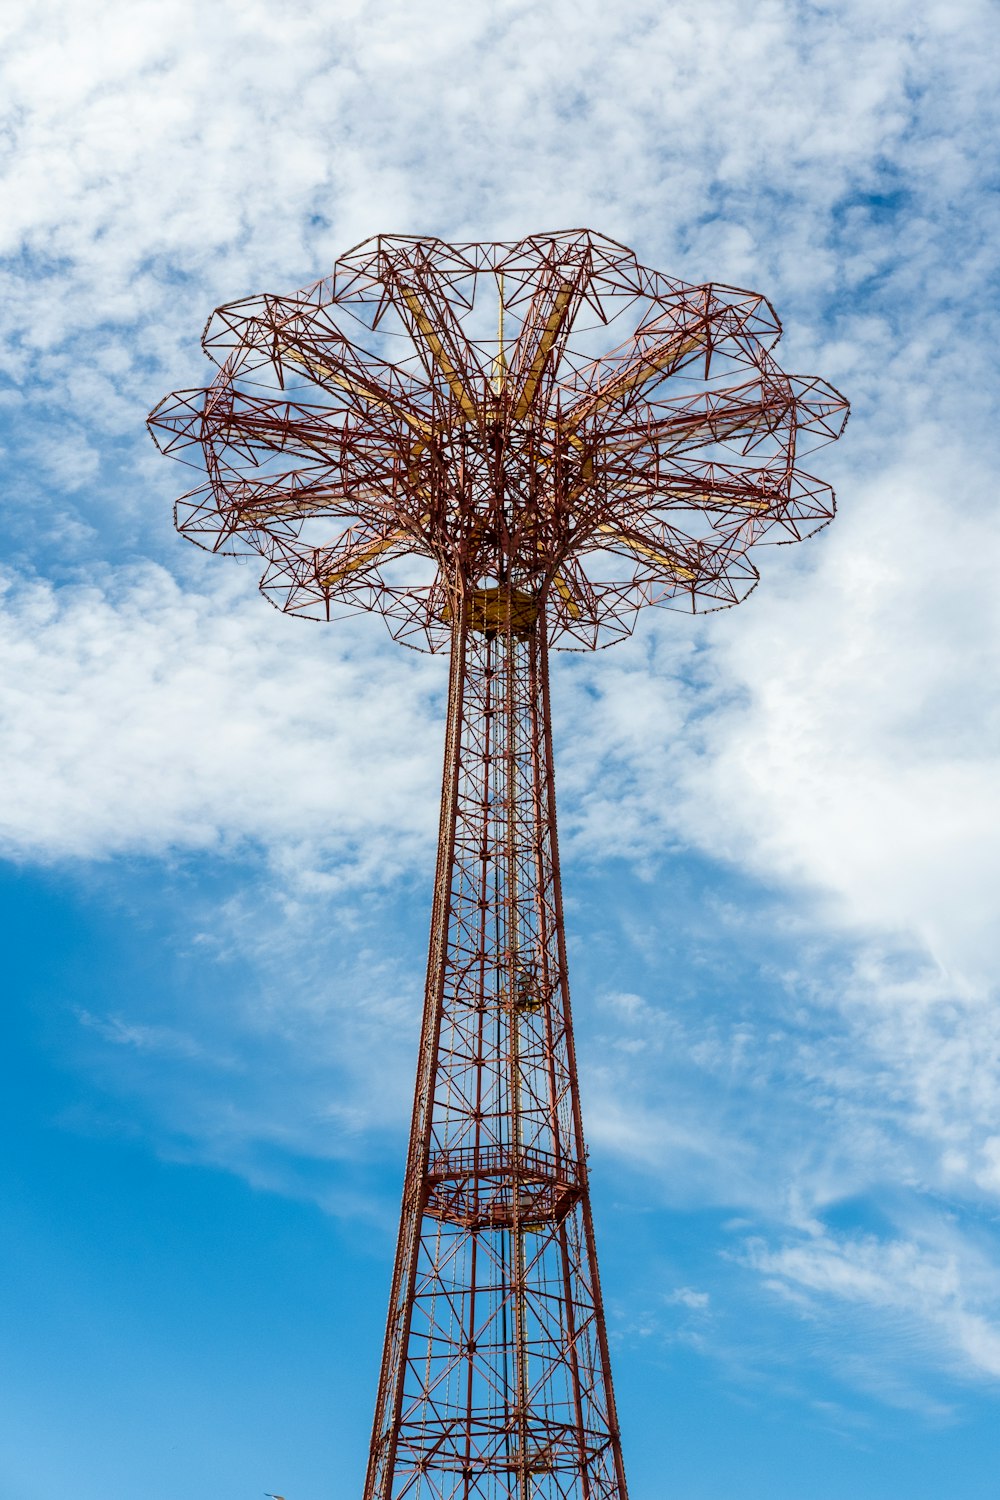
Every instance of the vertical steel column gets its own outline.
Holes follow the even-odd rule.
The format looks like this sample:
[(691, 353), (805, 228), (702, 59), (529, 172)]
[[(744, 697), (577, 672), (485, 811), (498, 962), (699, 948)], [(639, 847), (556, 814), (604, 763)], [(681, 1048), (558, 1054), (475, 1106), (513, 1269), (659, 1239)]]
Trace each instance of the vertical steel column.
[(544, 611), (531, 623), (509, 600), (502, 628), (492, 628), (467, 600), (455, 608), (440, 835), (425, 1006), (409, 1157), (365, 1500), (402, 1500), (403, 1495), (449, 1500), (626, 1500), (593, 1238), (569, 1006), (557, 852)]

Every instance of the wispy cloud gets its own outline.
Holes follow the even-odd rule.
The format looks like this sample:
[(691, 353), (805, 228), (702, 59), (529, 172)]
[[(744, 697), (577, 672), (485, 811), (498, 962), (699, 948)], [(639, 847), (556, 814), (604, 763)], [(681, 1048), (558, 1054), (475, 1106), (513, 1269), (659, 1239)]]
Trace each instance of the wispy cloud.
[[(903, 1362), (912, 1361), (915, 1344), (920, 1355), (937, 1357), (965, 1378), (1000, 1379), (1000, 1278), (993, 1260), (940, 1225), (933, 1236), (881, 1239), (871, 1235), (824, 1234), (775, 1249), (755, 1240), (746, 1245), (746, 1258), (771, 1292), (790, 1301), (803, 1318), (842, 1323), (839, 1341), (858, 1352), (859, 1331), (874, 1318), (896, 1345), (896, 1357)], [(863, 1336), (869, 1358), (871, 1337)]]
[(106, 1041), (117, 1047), (132, 1049), (139, 1053), (191, 1062), (210, 1060), (214, 1066), (230, 1066), (227, 1060), (211, 1055), (200, 1041), (191, 1035), (169, 1026), (130, 1022), (119, 1015), (99, 1016), (85, 1010), (79, 1010), (76, 1015), (81, 1025), (95, 1032)]
[(246, 843), (267, 848), (286, 873), (310, 874), (344, 881), (351, 870), (370, 884), (390, 879), (432, 846), (443, 669), (438, 661), (407, 653), (389, 654), (363, 630), (337, 637), (288, 625), (239, 588), (246, 575), (220, 573), (213, 593), (184, 592), (162, 567), (146, 564), (101, 575), (91, 587), (54, 588), (9, 579), (0, 618), (3, 647), (0, 671), (0, 754), (7, 768), (0, 797), (0, 843), (13, 858), (102, 858), (127, 852), (209, 849)]

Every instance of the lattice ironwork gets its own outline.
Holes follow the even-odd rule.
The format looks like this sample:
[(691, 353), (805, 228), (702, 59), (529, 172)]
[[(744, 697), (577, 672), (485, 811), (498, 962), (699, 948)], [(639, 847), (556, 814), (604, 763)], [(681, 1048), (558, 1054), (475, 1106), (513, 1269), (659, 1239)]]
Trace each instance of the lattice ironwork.
[(817, 378), (784, 375), (772, 356), (780, 325), (763, 297), (721, 285), (689, 286), (639, 266), (630, 250), (582, 230), (499, 244), (448, 244), (432, 239), (377, 237), (341, 258), (331, 276), (293, 297), (261, 296), (218, 309), (203, 342), (218, 371), (209, 388), (169, 396), (149, 419), (163, 450), (197, 463), (207, 477), (177, 504), (178, 529), (210, 550), (255, 552), (264, 559), (263, 593), (288, 613), (328, 619), (352, 608), (380, 611), (406, 643), (450, 650), (448, 721), (428, 976), (403, 1205), (365, 1500), (625, 1500), (625, 1483), (596, 1260), (571, 1024), (559, 872), (548, 687), (548, 645), (588, 649), (626, 635), (643, 603), (707, 610), (738, 602), (757, 581), (747, 550), (761, 540), (795, 541), (829, 521), (835, 509), (831, 489), (798, 467), (803, 447), (837, 438), (848, 416), (845, 399)]
[(502, 605), (491, 591), (516, 575), (523, 619), (545, 605), (550, 642), (587, 647), (623, 634), (646, 602), (709, 610), (738, 602), (757, 581), (747, 548), (764, 538), (797, 541), (834, 514), (830, 487), (796, 467), (804, 434), (823, 442), (838, 436), (847, 414), (844, 399), (819, 379), (784, 375), (771, 354), (780, 326), (768, 301), (753, 293), (719, 285), (689, 286), (638, 265), (631, 251), (592, 234), (572, 231), (499, 246), (380, 236), (342, 258), (331, 276), (293, 296), (262, 295), (218, 309), (207, 326), (203, 345), (219, 370), (209, 389), (177, 393), (151, 419), (164, 451), (182, 456), (192, 448), (208, 479), (178, 504), (178, 525), (187, 537), (214, 550), (253, 550), (266, 559), (263, 592), (287, 612), (328, 619), (346, 608), (380, 610), (407, 641), (445, 646), (455, 577), (478, 591), (484, 621)]

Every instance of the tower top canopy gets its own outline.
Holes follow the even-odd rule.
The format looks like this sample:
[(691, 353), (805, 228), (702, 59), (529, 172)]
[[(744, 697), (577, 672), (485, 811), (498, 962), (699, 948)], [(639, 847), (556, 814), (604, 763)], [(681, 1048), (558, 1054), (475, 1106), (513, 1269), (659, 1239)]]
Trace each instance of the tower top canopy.
[(206, 480), (177, 503), (177, 527), (209, 550), (256, 553), (264, 559), (263, 593), (286, 612), (329, 620), (355, 607), (384, 613), (395, 636), (432, 648), (448, 640), (456, 593), (473, 598), (483, 619), (508, 596), (522, 612), (544, 608), (555, 644), (589, 648), (627, 634), (644, 603), (703, 610), (737, 604), (757, 582), (748, 549), (761, 540), (798, 541), (833, 517), (833, 491), (797, 466), (803, 452), (839, 436), (848, 415), (845, 399), (818, 378), (784, 375), (771, 353), (781, 330), (771, 305), (757, 293), (712, 283), (694, 287), (641, 266), (629, 249), (586, 230), (569, 230), (507, 242), (448, 243), (432, 237), (376, 236), (342, 256), (328, 277), (289, 297), (264, 294), (223, 306), (209, 320), (202, 343), (217, 372), (206, 389), (173, 393), (149, 420), (160, 447), (204, 469)]

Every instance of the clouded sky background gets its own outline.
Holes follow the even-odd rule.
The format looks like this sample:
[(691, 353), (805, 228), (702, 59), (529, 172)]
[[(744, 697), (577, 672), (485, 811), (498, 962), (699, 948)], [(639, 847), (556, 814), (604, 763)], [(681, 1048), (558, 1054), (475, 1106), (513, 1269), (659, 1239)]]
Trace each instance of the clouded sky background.
[(173, 534), (170, 507), (184, 474), (152, 451), (143, 418), (163, 393), (207, 378), (197, 338), (213, 306), (261, 290), (290, 291), (325, 273), (338, 253), (379, 230), (489, 239), (584, 224), (634, 247), (643, 262), (690, 281), (713, 279), (765, 292), (784, 319), (783, 367), (832, 380), (854, 405), (848, 434), (815, 465), (839, 490), (840, 518), (810, 544), (762, 553), (763, 584), (740, 609), (701, 621), (650, 613), (628, 644), (555, 664), (557, 758), (572, 970), (602, 1264), (632, 1493), (690, 1500), (937, 1500), (991, 1495), (1000, 1458), (1000, 1172), (998, 536), (996, 498), (998, 11), (988, 0), (545, 3), (44, 0), (0, 20), (3, 175), (0, 395), (5, 484), (0, 512), (0, 839), (5, 992), (0, 1445), (1, 1500), (242, 1500), (273, 1489), (293, 1500), (360, 1494), (388, 1288), (422, 979), (441, 749), (444, 663), (399, 649), (370, 618), (325, 629), (279, 617), (258, 598), (254, 569), (200, 554)]

